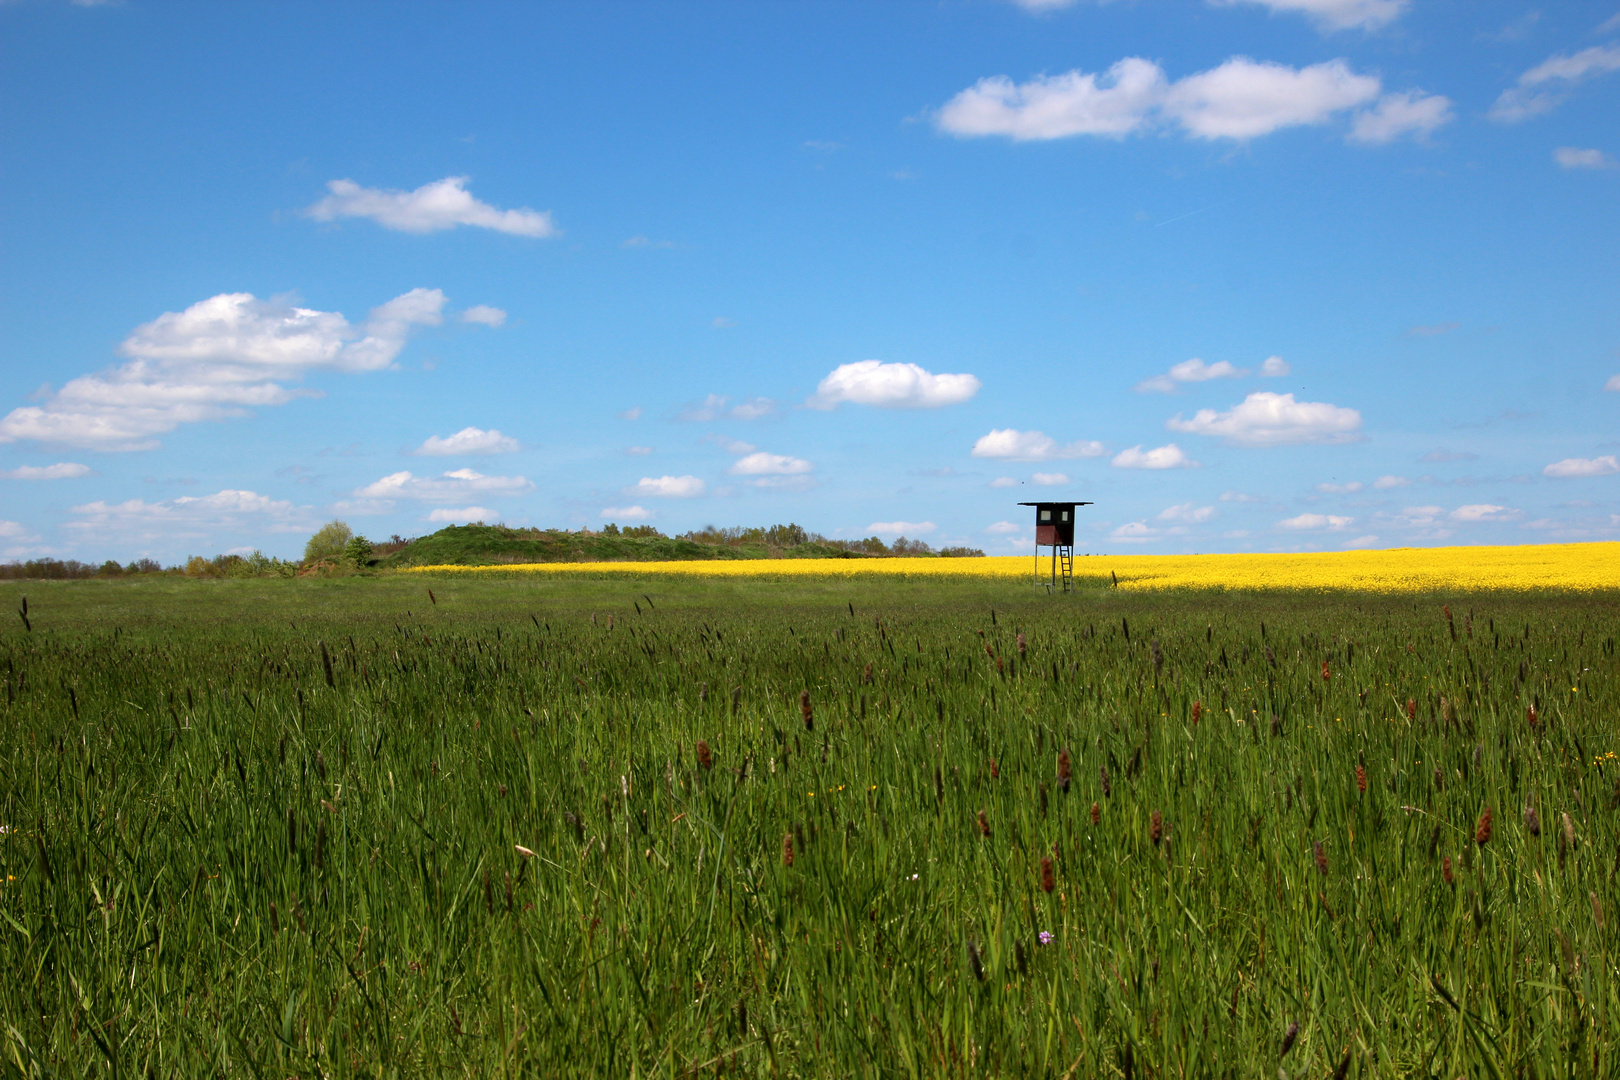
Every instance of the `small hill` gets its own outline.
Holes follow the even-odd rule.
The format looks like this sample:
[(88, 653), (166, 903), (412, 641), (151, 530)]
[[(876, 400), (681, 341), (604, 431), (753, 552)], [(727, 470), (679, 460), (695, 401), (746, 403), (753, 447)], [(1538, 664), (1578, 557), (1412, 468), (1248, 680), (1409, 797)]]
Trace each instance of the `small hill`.
[(636, 535), (511, 528), (499, 525), (472, 524), (448, 527), (389, 550), (393, 545), (378, 545), (384, 553), (376, 564), (382, 568), (397, 568), (431, 565), (488, 565), (553, 562), (709, 560), (765, 558), (859, 558), (873, 555), (811, 541), (782, 547), (766, 543), (703, 543), (656, 534)]

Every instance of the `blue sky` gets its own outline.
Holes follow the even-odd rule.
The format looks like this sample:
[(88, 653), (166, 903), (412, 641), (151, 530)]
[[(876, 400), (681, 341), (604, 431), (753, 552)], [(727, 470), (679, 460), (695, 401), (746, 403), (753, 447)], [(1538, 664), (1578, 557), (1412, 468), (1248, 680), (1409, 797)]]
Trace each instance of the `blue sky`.
[(1333, 0), (1131, 0), (1063, 2), (223, 5), (11, 1), (0, 16), (0, 557), (161, 558), (250, 549), (295, 556), (314, 527), (336, 515), (373, 538), (471, 519), (574, 528), (647, 521), (664, 530), (794, 521), (832, 536), (898, 535), (1015, 554), (1033, 539), (1019, 500), (1087, 499), (1078, 548), (1097, 552), (1297, 550), (1620, 538), (1620, 4)]

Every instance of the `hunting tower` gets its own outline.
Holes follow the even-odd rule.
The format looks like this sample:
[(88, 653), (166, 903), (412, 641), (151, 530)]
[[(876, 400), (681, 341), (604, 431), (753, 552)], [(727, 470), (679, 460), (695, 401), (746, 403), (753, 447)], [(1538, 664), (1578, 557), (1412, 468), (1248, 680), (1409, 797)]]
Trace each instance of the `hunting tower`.
[[(1037, 586), (1044, 585), (1049, 591), (1060, 587), (1064, 593), (1073, 589), (1073, 557), (1075, 509), (1080, 506), (1093, 504), (1089, 502), (1024, 502), (1017, 505), (1036, 507), (1036, 521), (1035, 582)], [(1039, 569), (1041, 547), (1052, 547), (1050, 578), (1042, 582)]]

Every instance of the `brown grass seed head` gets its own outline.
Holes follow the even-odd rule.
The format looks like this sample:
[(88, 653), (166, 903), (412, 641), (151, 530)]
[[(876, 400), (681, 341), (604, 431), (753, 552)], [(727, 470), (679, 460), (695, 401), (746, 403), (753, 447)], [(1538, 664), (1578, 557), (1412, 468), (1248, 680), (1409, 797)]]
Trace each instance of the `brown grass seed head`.
[(1051, 857), (1043, 857), (1040, 864), (1041, 874), (1041, 888), (1043, 892), (1050, 893), (1054, 890), (1055, 884), (1053, 870), (1053, 862)]
[(1476, 827), (1475, 840), (1477, 845), (1483, 846), (1491, 839), (1493, 814), (1491, 806), (1486, 806), (1481, 814)]

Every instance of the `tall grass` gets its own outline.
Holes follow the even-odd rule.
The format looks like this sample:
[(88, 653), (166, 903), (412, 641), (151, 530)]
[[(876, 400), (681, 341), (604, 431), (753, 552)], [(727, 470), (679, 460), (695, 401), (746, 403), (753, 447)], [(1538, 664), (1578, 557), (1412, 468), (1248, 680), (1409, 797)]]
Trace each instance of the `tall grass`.
[(994, 585), (496, 582), (415, 581), (30, 584), (30, 620), (0, 635), (4, 727), (0, 729), (0, 1068), (26, 1076), (802, 1075), (807, 1076), (1607, 1076), (1620, 1070), (1614, 902), (1620, 854), (1620, 720), (1613, 604), (1601, 598), (1285, 599), (1094, 594), (1045, 598)]

